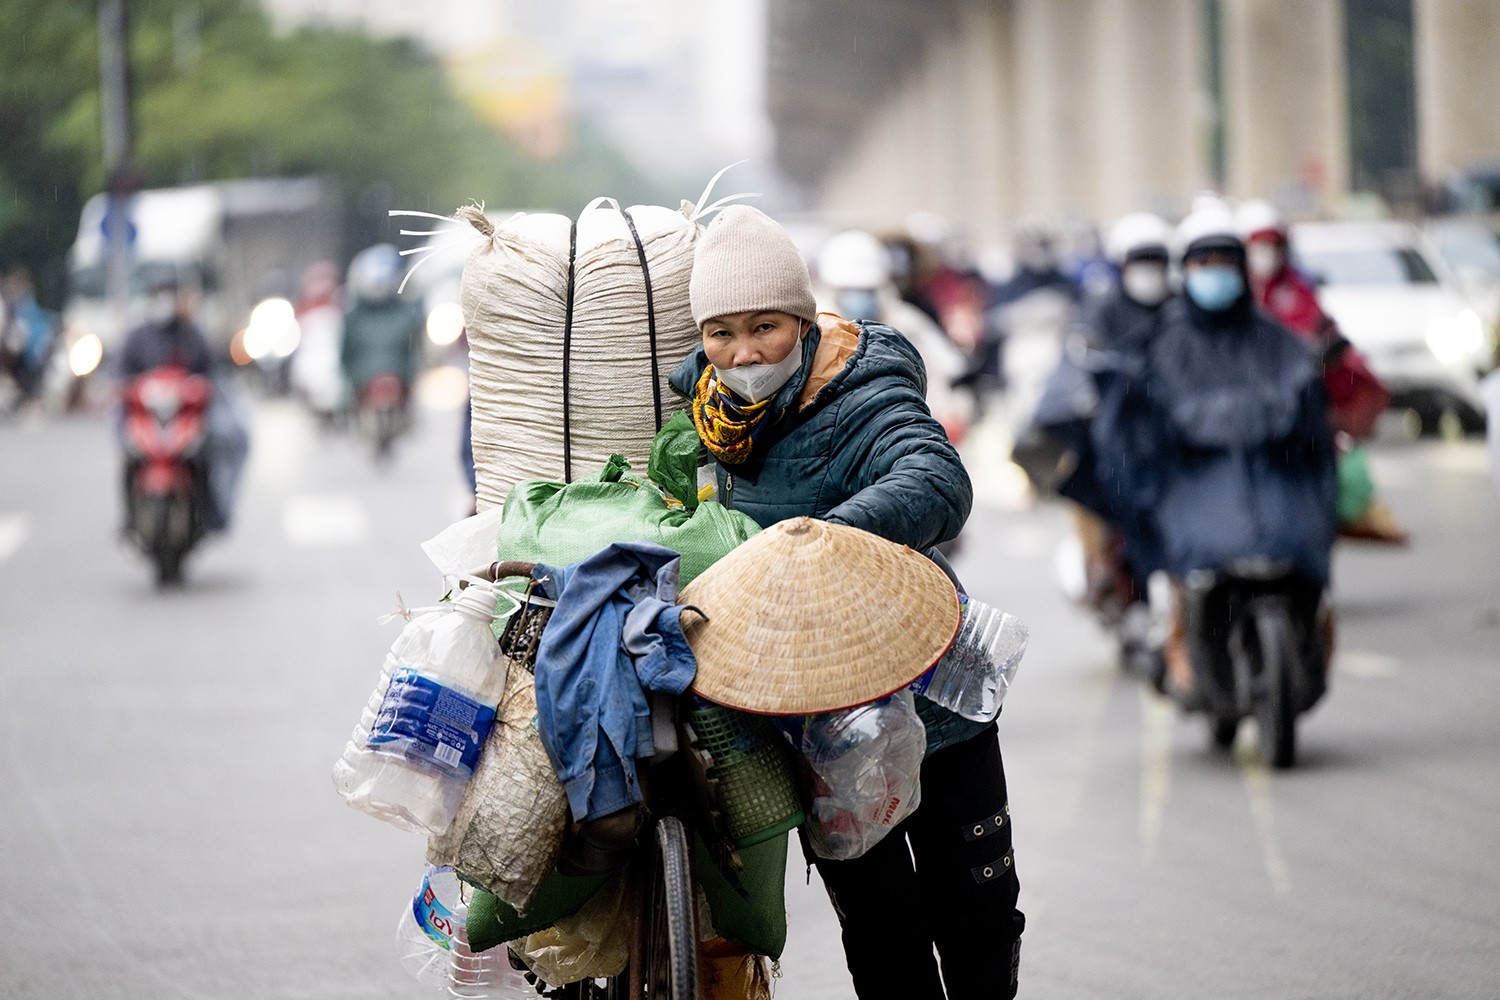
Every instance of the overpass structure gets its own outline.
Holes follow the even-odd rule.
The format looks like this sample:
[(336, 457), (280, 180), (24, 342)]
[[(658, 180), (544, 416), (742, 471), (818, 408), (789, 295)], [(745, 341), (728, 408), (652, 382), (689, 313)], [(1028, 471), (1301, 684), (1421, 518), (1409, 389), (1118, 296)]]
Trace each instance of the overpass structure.
[[(1344, 0), (768, 0), (767, 96), (780, 165), (818, 211), (844, 224), (889, 229), (917, 210), (936, 212), (977, 237), (997, 238), (1021, 218), (1107, 220), (1137, 208), (1178, 216), (1197, 192), (1211, 187), (1239, 197), (1270, 196), (1296, 214), (1329, 211), (1349, 192), (1351, 170)], [(1500, 160), (1500, 58), (1500, 0), (1411, 0), (1418, 167), (1427, 179), (1485, 160)]]

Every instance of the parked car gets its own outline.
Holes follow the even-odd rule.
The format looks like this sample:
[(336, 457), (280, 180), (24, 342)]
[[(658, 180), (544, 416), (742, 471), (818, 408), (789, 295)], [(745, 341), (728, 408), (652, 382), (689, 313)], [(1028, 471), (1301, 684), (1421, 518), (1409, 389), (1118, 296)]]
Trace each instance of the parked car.
[(1427, 223), (1424, 232), (1465, 295), (1492, 331), (1500, 332), (1500, 216), (1438, 217)]
[(1421, 231), (1411, 224), (1396, 222), (1319, 222), (1295, 224), (1290, 234), (1295, 263), (1317, 284), (1320, 303), (1350, 342), (1360, 350), (1393, 394), (1393, 405), (1416, 412), (1424, 430), (1435, 431), (1451, 413), (1470, 432), (1484, 427), (1484, 405), (1479, 390), (1479, 377), (1495, 363), (1495, 335)]

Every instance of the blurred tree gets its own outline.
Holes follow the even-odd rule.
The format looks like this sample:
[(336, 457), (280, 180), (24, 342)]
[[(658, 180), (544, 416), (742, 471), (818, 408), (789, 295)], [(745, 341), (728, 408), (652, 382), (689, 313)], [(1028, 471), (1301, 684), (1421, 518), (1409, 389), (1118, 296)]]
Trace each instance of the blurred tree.
[[(146, 187), (234, 177), (317, 173), (335, 178), (346, 196), (351, 250), (396, 233), (384, 212), (395, 207), (447, 212), (474, 198), (494, 205), (576, 211), (587, 198), (606, 192), (630, 200), (660, 200), (658, 193), (614, 151), (585, 132), (560, 163), (531, 162), (454, 96), (438, 62), (407, 42), (376, 40), (348, 31), (311, 27), (280, 37), (253, 0), (134, 0), (131, 5), (131, 57), (135, 88), (135, 163)], [(56, 299), (82, 201), (104, 185), (95, 4), (90, 0), (6, 0), (0, 7), (0, 160), (0, 260), (25, 260), (42, 278), (46, 297)]]

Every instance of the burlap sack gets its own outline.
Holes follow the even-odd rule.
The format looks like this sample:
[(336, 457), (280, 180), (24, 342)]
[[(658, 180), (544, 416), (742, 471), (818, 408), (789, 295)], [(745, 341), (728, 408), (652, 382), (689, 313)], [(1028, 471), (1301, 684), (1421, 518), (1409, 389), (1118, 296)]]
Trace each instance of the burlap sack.
[(620, 207), (611, 201), (588, 206), (576, 221), (554, 214), (520, 215), (495, 226), (476, 208), (459, 211), (485, 238), (468, 256), (460, 290), (469, 341), (474, 453), (480, 510), (502, 503), (513, 484), (528, 480), (568, 481), (599, 468), (615, 452), (644, 469), (653, 436), (663, 422), (685, 407), (666, 382), (671, 371), (699, 342), (691, 314), (688, 287), (699, 230), (690, 202), (678, 210), (657, 206)]
[(517, 662), (509, 664), (507, 684), (494, 725), (462, 803), (451, 826), (443, 836), (429, 839), (427, 858), (431, 864), (452, 865), (460, 875), (492, 892), (518, 911), (525, 912), (543, 879), (552, 871), (560, 854), (567, 815), (566, 795), (545, 752), (537, 726), (534, 675)]

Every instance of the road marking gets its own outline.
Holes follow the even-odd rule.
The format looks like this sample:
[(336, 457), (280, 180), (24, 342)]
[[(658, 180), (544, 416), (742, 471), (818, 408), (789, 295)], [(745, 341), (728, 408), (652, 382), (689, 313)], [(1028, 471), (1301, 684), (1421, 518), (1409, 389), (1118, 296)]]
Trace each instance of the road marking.
[(1283, 857), (1274, 833), (1274, 814), (1271, 790), (1271, 776), (1269, 768), (1261, 761), (1254, 742), (1246, 738), (1245, 733), (1253, 727), (1241, 725), (1240, 736), (1234, 748), (1234, 759), (1239, 768), (1248, 796), (1250, 812), (1260, 843), (1265, 869), (1275, 891), (1282, 896), (1288, 894), (1292, 888), (1290, 870)]
[(1174, 713), (1172, 702), (1142, 684), (1139, 689), (1143, 725), (1141, 742), (1140, 819), (1139, 833), (1144, 859), (1149, 862), (1155, 857), (1159, 845), (1165, 806), (1170, 785), (1170, 739)]
[(1394, 676), (1400, 670), (1401, 662), (1397, 657), (1372, 651), (1351, 649), (1347, 650), (1341, 649), (1334, 653), (1333, 668), (1339, 672), (1362, 678), (1381, 678)]
[(23, 546), (30, 536), (30, 524), (29, 517), (22, 513), (0, 515), (0, 563), (6, 562)]
[(338, 493), (297, 495), (288, 499), (283, 509), (283, 530), (288, 541), (294, 546), (309, 548), (351, 547), (363, 543), (371, 533), (370, 519), (366, 507), (354, 495)]

